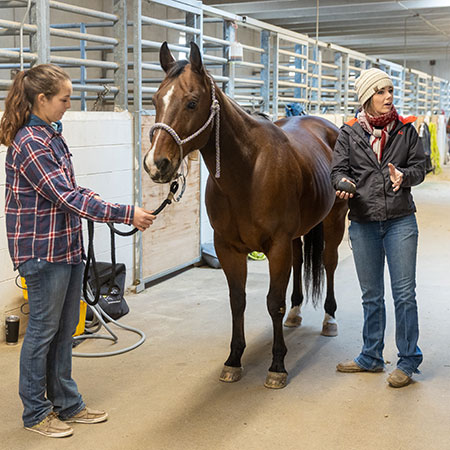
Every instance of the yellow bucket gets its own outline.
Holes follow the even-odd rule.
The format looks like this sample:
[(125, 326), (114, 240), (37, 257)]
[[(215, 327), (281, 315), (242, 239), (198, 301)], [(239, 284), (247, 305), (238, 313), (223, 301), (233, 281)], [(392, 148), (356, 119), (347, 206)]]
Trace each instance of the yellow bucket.
[(87, 304), (84, 300), (80, 300), (80, 310), (79, 321), (75, 332), (73, 336), (78, 336), (83, 334), (85, 330), (85, 324), (87, 308)]
[[(87, 304), (84, 300), (80, 300), (80, 308), (79, 321), (77, 325), (75, 333), (73, 336), (78, 336), (84, 333), (85, 329), (85, 324), (87, 308)], [(21, 282), (23, 290), (23, 295), (24, 299), (28, 301), (28, 297), (27, 286), (24, 278), (22, 276), (21, 278)]]

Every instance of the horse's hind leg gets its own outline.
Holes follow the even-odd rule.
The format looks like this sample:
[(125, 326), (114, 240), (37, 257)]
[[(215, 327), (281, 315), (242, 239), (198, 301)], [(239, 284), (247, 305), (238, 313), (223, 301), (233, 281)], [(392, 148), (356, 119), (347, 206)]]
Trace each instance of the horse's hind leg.
[(246, 305), (246, 300), (245, 287), (247, 275), (247, 254), (238, 253), (215, 235), (215, 246), (218, 257), (227, 279), (229, 289), (230, 303), (232, 314), (232, 328), (231, 351), (220, 376), (220, 380), (226, 382), (232, 382), (239, 381), (242, 376), (241, 358), (246, 345), (244, 333), (244, 313)]
[(338, 249), (343, 237), (345, 229), (345, 218), (347, 210), (347, 206), (346, 202), (337, 200), (333, 208), (324, 221), (324, 233), (325, 247), (323, 257), (327, 281), (327, 293), (324, 306), (325, 312), (322, 331), (321, 335), (333, 337), (338, 335), (338, 331), (337, 323), (335, 319), (335, 314), (337, 307), (334, 290), (334, 276), (338, 261)]
[(302, 265), (303, 261), (302, 242), (301, 237), (293, 240), (292, 244), (293, 252), (293, 261), (292, 265), (293, 269), (293, 290), (291, 298), (291, 308), (285, 321), (284, 325), (287, 327), (299, 327), (302, 321), (301, 310), (301, 306), (303, 301), (302, 282)]
[(286, 386), (287, 378), (287, 373), (284, 364), (284, 360), (287, 350), (284, 340), (282, 322), (285, 311), (285, 299), (292, 261), (292, 241), (287, 239), (282, 242), (278, 241), (271, 248), (268, 253), (270, 280), (270, 286), (267, 298), (267, 304), (269, 313), (272, 319), (274, 336), (272, 351), (273, 355), (272, 364), (270, 368), (264, 385), (269, 388), (282, 388)]

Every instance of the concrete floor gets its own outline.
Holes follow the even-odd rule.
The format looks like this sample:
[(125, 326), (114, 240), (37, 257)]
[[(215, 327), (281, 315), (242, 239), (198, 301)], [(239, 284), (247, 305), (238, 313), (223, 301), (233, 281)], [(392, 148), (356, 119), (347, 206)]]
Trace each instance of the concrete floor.
[[(249, 262), (248, 303), (246, 314), (247, 348), (243, 358), (244, 378), (237, 384), (223, 384), (217, 379), (228, 353), (231, 326), (226, 283), (222, 271), (204, 267), (191, 269), (140, 294), (126, 296), (132, 312), (121, 321), (143, 330), (147, 336), (145, 344), (131, 352), (119, 356), (92, 359), (74, 358), (74, 376), (88, 405), (106, 409), (111, 416), (106, 423), (94, 425), (75, 424), (74, 436), (64, 439), (49, 439), (24, 430), (21, 424), (21, 405), (17, 394), (19, 346), (1, 345), (0, 350), (0, 424), (1, 448), (7, 450), (38, 449), (165, 450), (261, 450), (274, 448), (320, 450), (407, 450), (450, 450), (450, 220), (450, 166), (437, 176), (429, 175), (426, 182), (414, 190), (419, 213), (420, 239), (418, 269), (418, 297), (421, 331), (420, 345), (424, 354), (422, 374), (415, 377), (416, 382), (403, 389), (390, 389), (385, 382), (387, 374), (342, 374), (335, 371), (336, 362), (356, 356), (361, 346), (362, 307), (351, 252), (346, 240), (341, 246), (341, 256), (336, 278), (339, 336), (335, 338), (321, 337), (320, 332), (323, 313), (309, 305), (304, 308), (303, 325), (298, 329), (284, 329), (288, 351), (286, 363), (289, 374), (288, 387), (278, 391), (265, 389), (263, 384), (271, 359), (272, 328), (265, 302), (268, 280), (266, 262)], [(388, 320), (385, 355), (388, 373), (395, 367), (396, 349), (394, 344), (392, 299), (387, 288)], [(106, 341), (95, 340), (81, 344), (77, 351), (104, 351), (136, 342), (136, 335), (119, 330), (120, 342), (113, 346)]]

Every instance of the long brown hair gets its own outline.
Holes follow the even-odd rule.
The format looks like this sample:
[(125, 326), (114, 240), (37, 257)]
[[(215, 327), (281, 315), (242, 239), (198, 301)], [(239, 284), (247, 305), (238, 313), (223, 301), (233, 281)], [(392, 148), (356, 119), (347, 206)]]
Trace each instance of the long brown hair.
[(28, 70), (18, 72), (15, 78), (5, 101), (5, 110), (0, 123), (0, 143), (9, 146), (12, 142), (18, 130), (27, 122), (32, 111), (35, 100), (37, 95), (42, 93), (49, 99), (56, 95), (60, 91), (62, 82), (70, 79), (69, 75), (60, 67), (52, 64), (40, 64)]

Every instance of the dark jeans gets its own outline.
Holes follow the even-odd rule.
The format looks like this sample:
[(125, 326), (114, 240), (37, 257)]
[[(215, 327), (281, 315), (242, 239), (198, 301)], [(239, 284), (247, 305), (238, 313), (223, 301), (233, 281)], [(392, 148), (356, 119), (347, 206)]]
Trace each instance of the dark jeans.
[(404, 217), (380, 222), (357, 223), (353, 221), (350, 226), (349, 231), (357, 273), (362, 293), (364, 317), (363, 336), (363, 347), (361, 353), (355, 360), (361, 367), (370, 370), (384, 366), (383, 354), (386, 319), (384, 296), (384, 275), (385, 259), (387, 259), (391, 282), (391, 287), (395, 310), (396, 332), (396, 341), (399, 359), (396, 366), (410, 376), (416, 371), (423, 359), (421, 351), (417, 345), (419, 333), (418, 318), (415, 289), (416, 262), (418, 231), (415, 214)]
[(73, 265), (62, 263), (51, 263), (38, 259), (31, 259), (19, 266), (19, 274), (25, 278), (27, 284), (30, 314), (20, 358), (20, 368), (19, 391), (24, 407), (23, 419), (24, 425), (30, 427), (42, 421), (51, 411), (55, 411), (63, 419), (73, 416), (83, 409), (85, 405), (72, 377), (72, 338), (79, 320), (79, 311), (84, 264)]

